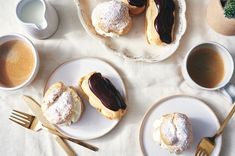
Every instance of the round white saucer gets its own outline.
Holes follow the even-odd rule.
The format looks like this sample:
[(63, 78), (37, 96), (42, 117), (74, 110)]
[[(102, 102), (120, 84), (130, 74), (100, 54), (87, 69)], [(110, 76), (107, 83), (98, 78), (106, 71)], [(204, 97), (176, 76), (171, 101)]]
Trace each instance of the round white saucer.
[[(159, 101), (150, 108), (146, 114), (143, 120), (140, 128), (139, 139), (141, 149), (144, 155), (149, 156), (159, 155), (160, 156), (176, 156), (176, 154), (172, 154), (168, 151), (160, 147), (157, 143), (153, 141), (153, 124), (155, 120), (160, 118), (162, 115), (175, 112), (183, 113), (187, 115), (192, 122), (194, 139), (194, 143), (191, 148), (181, 154), (181, 156), (194, 156), (197, 145), (202, 137), (208, 136), (212, 136), (220, 126), (220, 124), (216, 116), (212, 110), (202, 101), (196, 98), (189, 96), (183, 96), (173, 96), (165, 98)], [(216, 139), (216, 146), (211, 156), (217, 156), (219, 155), (222, 143), (222, 138), (221, 136)]]
[[(83, 58), (67, 62), (59, 66), (51, 75), (46, 83), (45, 90), (51, 85), (56, 82), (60, 81), (68, 85), (74, 86), (78, 86), (78, 82), (81, 77), (86, 75), (94, 71), (102, 73), (102, 75), (108, 78), (120, 92), (123, 97), (126, 97), (126, 93), (125, 89), (124, 84), (121, 77), (115, 69), (107, 63), (98, 59), (92, 58)], [(69, 126), (57, 126), (58, 130), (62, 133), (73, 138), (84, 140), (97, 138), (103, 136), (109, 132), (118, 124), (119, 120), (111, 120), (107, 119), (98, 112), (85, 100), (83, 98), (84, 106), (85, 104), (85, 109), (81, 118), (78, 122), (73, 124)]]

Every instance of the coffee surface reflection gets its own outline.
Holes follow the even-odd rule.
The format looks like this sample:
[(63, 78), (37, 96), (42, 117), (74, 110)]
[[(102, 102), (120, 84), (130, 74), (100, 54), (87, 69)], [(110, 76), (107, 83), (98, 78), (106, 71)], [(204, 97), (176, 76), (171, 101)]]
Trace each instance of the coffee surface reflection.
[(33, 54), (32, 50), (27, 44), (22, 41), (16, 40), (12, 40), (6, 42), (1, 45), (0, 46), (0, 85), (7, 87), (15, 87), (25, 82), (30, 76), (32, 72), (35, 65), (34, 55)]
[(191, 78), (199, 85), (207, 88), (211, 88), (215, 87), (223, 80), (225, 72), (223, 59), (221, 55), (216, 50), (208, 48), (199, 48), (190, 54), (190, 55), (187, 62), (187, 69)]

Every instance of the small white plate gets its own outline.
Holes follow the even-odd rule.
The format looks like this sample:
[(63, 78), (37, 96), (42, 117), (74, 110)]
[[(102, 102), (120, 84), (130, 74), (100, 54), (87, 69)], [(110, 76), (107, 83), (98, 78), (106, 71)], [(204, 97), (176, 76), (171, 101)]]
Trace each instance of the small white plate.
[(75, 0), (78, 12), (79, 20), (80, 18), (81, 23), (88, 34), (92, 37), (98, 41), (103, 45), (105, 49), (124, 58), (125, 59), (133, 61), (154, 62), (158, 62), (166, 59), (172, 55), (177, 49), (179, 47), (180, 41), (185, 32), (187, 25), (185, 13), (186, 13), (186, 4), (185, 0), (174, 0), (176, 7), (175, 20), (174, 37), (174, 41), (170, 44), (162, 46), (149, 45), (146, 40), (145, 31), (145, 12), (140, 15), (132, 17), (133, 21), (133, 25), (131, 31), (127, 34), (123, 36), (116, 38), (106, 38), (97, 34), (92, 24), (91, 19), (91, 15), (93, 10), (98, 4), (110, 0)]
[[(166, 150), (161, 148), (157, 143), (153, 141), (153, 124), (155, 120), (160, 118), (162, 115), (175, 112), (183, 113), (187, 115), (191, 121), (193, 128), (194, 142), (191, 148), (181, 154), (181, 156), (194, 156), (197, 145), (202, 137), (214, 135), (216, 131), (220, 126), (219, 121), (214, 112), (202, 101), (196, 98), (189, 96), (185, 96), (172, 96), (161, 100), (152, 106), (146, 114), (142, 122), (140, 129), (139, 140), (141, 149), (144, 155), (149, 156), (153, 155), (166, 156), (176, 156), (176, 154), (171, 154)], [(222, 138), (221, 136), (216, 139), (216, 146), (211, 156), (217, 156), (219, 155), (222, 143)]]
[[(60, 81), (68, 85), (74, 86), (78, 86), (78, 82), (81, 77), (94, 71), (102, 73), (102, 75), (108, 78), (120, 92), (123, 97), (126, 97), (126, 93), (123, 81), (117, 71), (111, 66), (107, 63), (95, 58), (83, 58), (67, 62), (59, 66), (51, 75), (46, 83), (45, 90), (51, 85), (55, 83)], [(109, 132), (118, 124), (119, 120), (111, 120), (107, 119), (98, 112), (85, 100), (83, 100), (85, 107), (83, 114), (81, 118), (78, 122), (73, 124), (69, 126), (57, 126), (58, 130), (62, 133), (73, 138), (82, 140), (93, 139), (103, 136)]]

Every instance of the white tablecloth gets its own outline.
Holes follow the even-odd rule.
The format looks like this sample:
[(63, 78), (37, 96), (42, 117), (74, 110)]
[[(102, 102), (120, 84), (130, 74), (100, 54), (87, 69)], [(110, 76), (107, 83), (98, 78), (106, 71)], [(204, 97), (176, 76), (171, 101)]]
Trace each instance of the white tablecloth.
[[(106, 51), (94, 40), (88, 36), (82, 27), (77, 17), (76, 8), (72, 0), (50, 0), (59, 13), (60, 21), (59, 29), (54, 36), (46, 40), (39, 40), (32, 38), (25, 33), (15, 17), (15, 8), (18, 0), (1, 0), (0, 11), (0, 35), (12, 33), (21, 33), (29, 37), (34, 43), (39, 51), (41, 63), (38, 75), (33, 83), (27, 87), (16, 92), (0, 92), (0, 155), (5, 156), (63, 156), (64, 152), (60, 149), (53, 139), (51, 135), (44, 131), (36, 133), (26, 130), (8, 120), (9, 113), (12, 109), (16, 109), (28, 112), (30, 112), (21, 98), (22, 94), (30, 95), (41, 102), (43, 88), (46, 80), (51, 72), (60, 64), (71, 59), (76, 58), (91, 56), (97, 57), (107, 61), (115, 67), (122, 76), (126, 85), (128, 96), (128, 112), (124, 118), (116, 128), (108, 134), (101, 138), (89, 141), (88, 142), (100, 147), (100, 151), (95, 153), (74, 144), (69, 144), (74, 148), (78, 155), (89, 156), (89, 155), (96, 156), (124, 156), (141, 155), (138, 139), (139, 127), (144, 114), (151, 105), (157, 100), (165, 96), (172, 95), (180, 93), (194, 95), (201, 98), (207, 102), (217, 114), (221, 122), (230, 109), (231, 105), (220, 92), (208, 92), (192, 89), (184, 83), (180, 70), (180, 66), (185, 55), (191, 47), (201, 42), (208, 41), (215, 41), (220, 43), (229, 49), (235, 57), (235, 37), (225, 37), (215, 32), (209, 28), (205, 20), (206, 8), (208, 0), (187, 0), (187, 17), (188, 27), (180, 46), (176, 53), (168, 59), (162, 62), (153, 64), (126, 61)], [(221, 156), (233, 156), (235, 152), (235, 122), (234, 118), (224, 132)]]

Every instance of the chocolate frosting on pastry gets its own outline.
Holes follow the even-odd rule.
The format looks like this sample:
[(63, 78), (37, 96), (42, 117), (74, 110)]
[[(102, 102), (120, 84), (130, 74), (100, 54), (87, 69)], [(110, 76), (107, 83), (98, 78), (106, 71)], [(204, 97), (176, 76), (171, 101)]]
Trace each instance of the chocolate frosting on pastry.
[(141, 7), (145, 6), (146, 2), (146, 0), (128, 0), (128, 2), (129, 4), (137, 7)]
[(126, 109), (126, 105), (122, 97), (119, 92), (107, 78), (102, 77), (101, 73), (94, 73), (89, 79), (88, 81), (90, 90), (94, 93), (94, 95), (98, 97), (100, 101), (104, 104), (104, 106), (111, 110), (116, 111), (117, 111), (120, 109)]
[(160, 37), (161, 41), (162, 41), (169, 44), (170, 43), (172, 42), (172, 28), (174, 24), (174, 17), (175, 5), (173, 1), (174, 0), (154, 0), (156, 4), (159, 9), (159, 12), (154, 22), (156, 31), (157, 31)]

